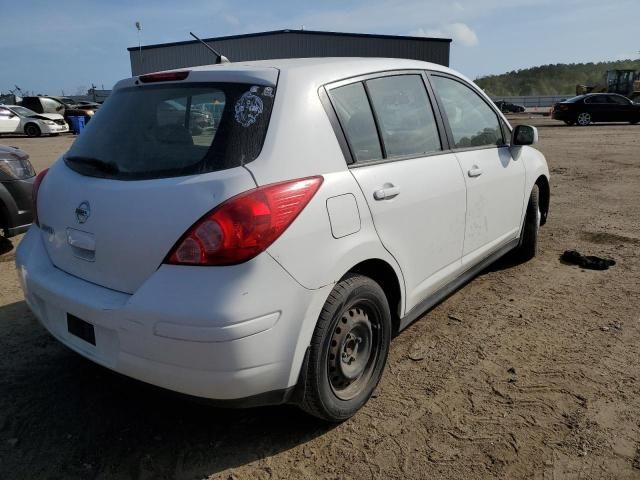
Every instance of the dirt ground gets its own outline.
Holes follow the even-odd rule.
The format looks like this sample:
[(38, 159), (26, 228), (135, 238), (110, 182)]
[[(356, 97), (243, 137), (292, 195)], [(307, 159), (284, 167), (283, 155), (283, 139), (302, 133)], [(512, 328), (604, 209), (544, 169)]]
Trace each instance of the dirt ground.
[[(0, 256), (0, 479), (303, 479), (489, 479), (640, 479), (640, 126), (622, 125), (571, 127), (541, 117), (516, 120), (539, 126), (541, 145), (552, 170), (552, 206), (548, 224), (541, 230), (541, 256), (526, 264), (512, 266), (504, 262), (488, 270), (395, 338), (384, 378), (374, 397), (357, 416), (338, 426), (326, 426), (289, 406), (246, 410), (219, 410), (109, 372), (81, 358), (54, 341), (27, 310), (14, 272), (12, 251)], [(40, 169), (66, 147), (71, 137), (49, 139), (2, 139), (2, 143), (24, 146)], [(607, 271), (587, 271), (559, 262), (561, 252), (574, 247), (585, 253), (612, 257), (619, 263)]]

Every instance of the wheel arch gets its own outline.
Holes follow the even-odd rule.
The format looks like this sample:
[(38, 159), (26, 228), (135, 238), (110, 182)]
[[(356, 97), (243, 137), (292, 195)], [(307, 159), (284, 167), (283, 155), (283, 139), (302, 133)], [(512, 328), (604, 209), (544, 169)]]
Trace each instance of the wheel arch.
[(392, 324), (394, 333), (399, 331), (400, 320), (402, 313), (403, 298), (400, 280), (393, 267), (387, 262), (381, 259), (374, 258), (362, 261), (351, 268), (344, 274), (342, 278), (348, 274), (353, 273), (361, 274), (370, 278), (380, 285), (386, 296), (390, 309), (392, 317)]
[(31, 121), (27, 121), (23, 126), (23, 131), (26, 135), (26, 131), (28, 127), (32, 125), (37, 128), (40, 132), (43, 132), (39, 124), (38, 126), (38, 123)]

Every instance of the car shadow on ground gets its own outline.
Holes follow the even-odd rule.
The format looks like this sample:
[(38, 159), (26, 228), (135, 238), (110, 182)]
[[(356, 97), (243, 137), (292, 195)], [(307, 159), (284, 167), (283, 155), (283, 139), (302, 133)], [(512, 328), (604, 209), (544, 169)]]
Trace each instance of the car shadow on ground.
[(333, 427), (308, 416), (292, 406), (267, 407), (251, 409), (222, 409), (133, 380), (96, 365), (65, 348), (49, 335), (33, 316), (23, 301), (0, 307), (0, 474), (0, 478), (173, 478), (178, 477), (201, 478), (291, 449), (329, 431)]

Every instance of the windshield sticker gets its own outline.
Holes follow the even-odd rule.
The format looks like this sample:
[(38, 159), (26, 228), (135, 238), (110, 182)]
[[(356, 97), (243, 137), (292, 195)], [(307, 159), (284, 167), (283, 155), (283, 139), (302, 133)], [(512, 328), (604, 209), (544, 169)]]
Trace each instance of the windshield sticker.
[(255, 123), (263, 111), (263, 102), (259, 97), (249, 91), (244, 93), (238, 100), (235, 105), (235, 120), (241, 125), (246, 128)]
[(271, 87), (265, 87), (263, 91), (262, 95), (268, 97), (273, 97), (273, 88)]

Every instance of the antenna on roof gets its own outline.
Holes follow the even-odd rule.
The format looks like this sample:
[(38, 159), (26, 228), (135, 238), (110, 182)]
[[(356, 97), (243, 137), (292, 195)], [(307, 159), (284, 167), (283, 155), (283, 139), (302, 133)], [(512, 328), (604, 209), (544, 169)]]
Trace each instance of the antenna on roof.
[(193, 33), (189, 32), (191, 36), (201, 43), (216, 56), (216, 64), (230, 63), (229, 59), (218, 52), (209, 45), (202, 40)]

